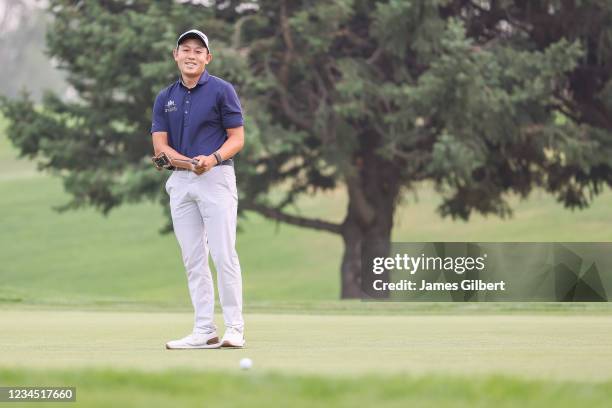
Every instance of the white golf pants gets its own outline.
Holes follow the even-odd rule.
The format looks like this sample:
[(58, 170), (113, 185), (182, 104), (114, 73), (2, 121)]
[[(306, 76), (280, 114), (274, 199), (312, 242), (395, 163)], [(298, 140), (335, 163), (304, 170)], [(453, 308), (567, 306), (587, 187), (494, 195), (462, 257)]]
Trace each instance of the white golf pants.
[(219, 165), (200, 175), (187, 171), (174, 171), (166, 182), (166, 191), (170, 198), (170, 206), (174, 231), (182, 253), (182, 257), (188, 280), (188, 285), (195, 314), (194, 323), (194, 333), (207, 333), (216, 329), (213, 318), (214, 314), (214, 285), (208, 261), (209, 249), (217, 272), (217, 285), (226, 327), (233, 327), (242, 331), (244, 325), (242, 313), (242, 287), (241, 270), (235, 246), (237, 215), (237, 192), (235, 175), (233, 165)]

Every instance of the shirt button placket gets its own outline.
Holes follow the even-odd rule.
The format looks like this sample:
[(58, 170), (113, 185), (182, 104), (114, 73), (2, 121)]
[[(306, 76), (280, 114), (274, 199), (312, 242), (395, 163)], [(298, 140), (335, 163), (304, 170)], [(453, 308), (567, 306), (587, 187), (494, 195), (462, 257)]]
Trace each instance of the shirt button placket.
[(189, 120), (188, 122), (189, 116), (189, 112), (190, 96), (191, 92), (189, 89), (187, 92), (187, 95), (185, 99), (185, 108), (184, 112), (185, 116), (184, 120), (185, 126), (188, 126), (189, 124)]

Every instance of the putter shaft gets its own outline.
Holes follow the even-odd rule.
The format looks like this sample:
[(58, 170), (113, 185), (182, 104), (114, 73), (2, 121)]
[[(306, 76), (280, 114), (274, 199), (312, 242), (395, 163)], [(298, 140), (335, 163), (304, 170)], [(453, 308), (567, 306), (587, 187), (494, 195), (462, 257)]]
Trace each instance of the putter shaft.
[(177, 161), (190, 163), (196, 165), (198, 164), (198, 160), (192, 159), (172, 159), (172, 161)]

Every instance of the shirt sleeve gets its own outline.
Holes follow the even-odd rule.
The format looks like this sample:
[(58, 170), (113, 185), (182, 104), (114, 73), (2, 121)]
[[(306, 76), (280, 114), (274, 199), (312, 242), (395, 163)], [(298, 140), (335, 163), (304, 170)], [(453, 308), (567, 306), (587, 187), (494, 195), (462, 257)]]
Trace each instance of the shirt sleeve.
[(152, 118), (151, 133), (156, 132), (168, 132), (168, 128), (167, 119), (166, 115), (164, 111), (164, 101), (163, 92), (162, 92), (156, 96), (152, 114)]
[(234, 128), (243, 126), (243, 118), (241, 105), (235, 89), (231, 84), (227, 83), (222, 92), (220, 100), (220, 108), (222, 123), (224, 129)]

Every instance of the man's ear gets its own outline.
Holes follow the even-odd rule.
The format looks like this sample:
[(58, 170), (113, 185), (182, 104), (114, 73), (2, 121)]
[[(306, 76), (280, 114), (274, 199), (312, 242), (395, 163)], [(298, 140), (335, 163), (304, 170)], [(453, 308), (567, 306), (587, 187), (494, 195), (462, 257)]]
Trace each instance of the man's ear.
[(173, 56), (173, 57), (176, 61), (178, 54), (178, 48), (174, 48), (172, 52)]
[(211, 62), (213, 58), (213, 55), (209, 53), (208, 52), (207, 59), (207, 64)]

